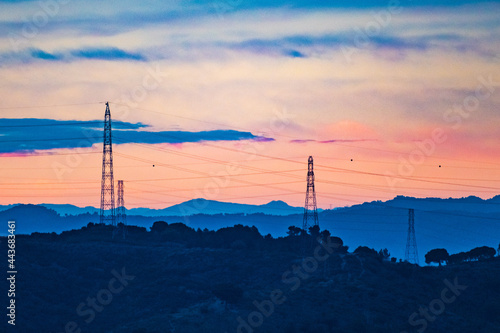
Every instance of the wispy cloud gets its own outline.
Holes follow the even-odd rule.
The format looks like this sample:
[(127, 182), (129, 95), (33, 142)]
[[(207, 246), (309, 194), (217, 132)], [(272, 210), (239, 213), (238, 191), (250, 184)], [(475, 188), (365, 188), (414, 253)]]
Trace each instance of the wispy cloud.
[[(244, 52), (273, 57), (308, 58), (314, 55), (323, 54), (334, 51), (339, 53), (343, 46), (350, 45), (356, 36), (353, 32), (346, 31), (333, 34), (327, 34), (319, 36), (297, 35), (292, 35), (275, 39), (249, 39), (237, 42), (229, 42), (217, 41), (205, 42), (185, 41), (177, 45), (166, 47), (168, 51), (159, 53), (155, 50), (144, 49), (133, 51), (128, 51), (115, 47), (86, 47), (77, 49), (49, 51), (37, 48), (30, 48), (16, 52), (0, 53), (0, 63), (47, 61), (61, 61), (70, 62), (84, 59), (110, 61), (136, 61), (141, 62), (149, 60), (147, 54), (151, 54), (151, 58), (174, 57), (182, 57), (190, 50), (194, 54), (211, 54), (229, 51)], [(403, 37), (386, 34), (367, 39), (364, 49), (375, 51), (377, 50), (392, 49), (404, 52), (414, 51), (421, 52), (431, 49), (448, 49), (462, 52), (466, 51), (491, 56), (478, 40), (469, 36), (457, 34), (427, 34), (411, 37)]]
[(301, 144), (306, 143), (319, 143), (323, 144), (336, 143), (342, 143), (363, 142), (370, 142), (377, 141), (379, 140), (371, 139), (339, 139), (323, 140), (303, 139), (294, 139), (296, 140), (291, 140), (288, 142), (293, 143)]
[(146, 60), (144, 56), (138, 53), (127, 52), (123, 50), (116, 48), (84, 48), (86, 49), (74, 50), (70, 52), (72, 56), (79, 58), (91, 59), (110, 60), (127, 60), (142, 61)]
[(36, 49), (32, 49), (30, 53), (33, 58), (35, 58), (45, 60), (61, 60), (62, 58), (62, 56), (57, 54), (53, 54), (46, 52), (42, 50)]
[[(0, 154), (32, 153), (39, 150), (83, 148), (88, 148), (95, 144), (102, 142), (103, 121), (61, 121), (49, 119), (0, 119), (0, 129), (2, 133), (0, 140)], [(149, 126), (141, 123), (132, 123), (117, 121), (113, 121), (113, 139), (115, 144), (139, 143), (146, 144), (154, 144), (167, 143), (171, 144), (188, 143), (207, 141), (228, 141), (251, 140), (267, 141), (273, 139), (260, 137), (248, 132), (243, 132), (232, 130), (218, 130), (194, 132), (184, 131), (152, 131)]]
[(146, 61), (146, 57), (138, 52), (130, 52), (114, 47), (109, 47), (105, 48), (85, 48), (70, 50), (66, 50), (51, 52), (36, 48), (30, 48), (16, 52), (12, 52), (0, 53), (0, 64), (20, 62), (27, 63), (38, 61), (62, 61), (69, 62), (81, 59), (90, 59), (108, 61)]
[[(335, 1), (313, 0), (276, 0), (272, 1), (260, 0), (256, 0), (252, 1), (243, 1), (237, 6), (233, 6), (235, 11), (238, 7), (245, 10), (253, 9), (270, 8), (287, 8), (310, 9), (339, 8), (343, 9), (347, 8), (362, 9), (370, 8), (387, 7), (389, 1), (383, 0), (371, 0), (349, 1)], [(406, 7), (433, 6), (445, 6), (443, 7), (459, 6), (467, 4), (473, 4), (487, 2), (483, 0), (421, 0), (417, 2), (409, 1), (393, 1), (401, 6)], [(202, 6), (208, 6), (214, 3), (212, 0), (192, 0), (189, 2)]]
[[(369, 0), (355, 2), (341, 1), (259, 1), (223, 2), (224, 20), (221, 20), (211, 0), (201, 0), (144, 6), (125, 0), (123, 6), (116, 8), (108, 4), (95, 3), (91, 0), (89, 7), (78, 3), (61, 9), (46, 26), (37, 30), (35, 38), (24, 37), (23, 33), (28, 23), (20, 19), (24, 14), (22, 10), (31, 3), (31, 8), (36, 14), (36, 1), (0, 3), (0, 10), (6, 13), (0, 21), (0, 29), (7, 32), (0, 40), (0, 45), (10, 45), (9, 36), (13, 33), (24, 50), (14, 53), (7, 47), (0, 49), (0, 64), (40, 61), (72, 61), (88, 59), (112, 61), (149, 61), (167, 59), (190, 61), (218, 57), (223, 59), (226, 54), (249, 53), (272, 57), (311, 58), (329, 56), (337, 56), (343, 46), (357, 47), (354, 41), (359, 39), (367, 24), (376, 20), (373, 16), (378, 10), (373, 8), (387, 9), (389, 1)], [(493, 32), (498, 25), (497, 17), (491, 13), (497, 12), (500, 1), (486, 2), (481, 6), (472, 6), (482, 1), (463, 0), (459, 1), (425, 1), (405, 1), (394, 2), (406, 9), (391, 18), (390, 24), (375, 35), (363, 36), (363, 49), (379, 56), (378, 50), (396, 50), (404, 54), (438, 49), (453, 52), (467, 52), (487, 56), (499, 51), (494, 47), (500, 40)], [(254, 16), (263, 16), (258, 25), (253, 21)]]

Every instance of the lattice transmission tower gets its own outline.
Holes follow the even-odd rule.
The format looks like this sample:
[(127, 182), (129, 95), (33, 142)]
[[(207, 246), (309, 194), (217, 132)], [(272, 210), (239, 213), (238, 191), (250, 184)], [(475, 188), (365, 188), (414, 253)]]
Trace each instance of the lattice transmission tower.
[(317, 208), (316, 196), (314, 183), (315, 179), (313, 167), (313, 158), (311, 155), (308, 160), (307, 186), (303, 219), (303, 230), (307, 231), (310, 226), (318, 225), (319, 227)]
[(117, 208), (116, 217), (117, 227), (114, 234), (121, 235), (125, 240), (126, 234), (126, 215), (124, 199), (124, 184), (123, 180), (118, 180), (118, 187), (117, 204)]
[(405, 255), (405, 261), (415, 264), (419, 264), (418, 254), (416, 241), (414, 223), (414, 209), (409, 209), (409, 222), (407, 240)]
[(114, 227), (116, 226), (115, 211), (114, 181), (113, 168), (112, 141), (111, 115), (109, 105), (107, 101), (104, 122), (104, 137), (103, 144), (102, 167), (101, 193), (100, 214), (100, 223), (110, 224)]

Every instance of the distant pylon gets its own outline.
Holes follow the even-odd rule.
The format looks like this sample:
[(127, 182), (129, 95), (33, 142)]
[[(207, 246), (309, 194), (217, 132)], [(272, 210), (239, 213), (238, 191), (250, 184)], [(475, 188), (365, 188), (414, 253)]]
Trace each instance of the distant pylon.
[(303, 229), (307, 232), (310, 226), (319, 225), (318, 218), (316, 197), (314, 181), (315, 179), (313, 168), (313, 158), (311, 155), (308, 160), (307, 188), (304, 211), (303, 220)]
[(126, 214), (124, 200), (124, 185), (123, 180), (118, 180), (118, 185), (117, 208), (117, 212), (116, 216), (117, 228), (116, 233), (121, 234), (124, 239), (126, 235)]
[(414, 209), (409, 209), (409, 222), (407, 240), (405, 255), (405, 261), (415, 264), (419, 264), (418, 254), (416, 241), (414, 223)]
[(104, 122), (104, 131), (102, 169), (101, 191), (100, 220), (101, 223), (110, 224), (114, 227), (116, 226), (115, 213), (114, 181), (113, 168), (112, 142), (111, 123), (111, 116), (109, 107), (109, 103), (106, 103), (106, 108)]

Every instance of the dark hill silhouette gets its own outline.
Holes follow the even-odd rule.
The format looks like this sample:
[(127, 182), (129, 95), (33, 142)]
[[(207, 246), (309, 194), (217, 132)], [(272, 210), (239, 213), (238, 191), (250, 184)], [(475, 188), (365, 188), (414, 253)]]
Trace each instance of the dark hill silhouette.
[[(300, 236), (281, 238), (263, 237), (257, 228), (239, 225), (214, 231), (194, 229), (179, 223), (170, 224), (158, 222), (151, 231), (138, 227), (129, 227), (127, 240), (112, 240), (110, 226), (90, 224), (81, 229), (55, 234), (38, 234), (17, 237), (17, 267), (20, 273), (17, 279), (17, 332), (64, 332), (67, 324), (84, 332), (146, 333), (175, 332), (191, 333), (232, 332), (253, 332), (244, 328), (249, 322), (258, 324), (254, 332), (322, 332), (350, 333), (355, 332), (415, 332), (424, 328), (430, 333), (460, 332), (498, 333), (500, 325), (499, 258), (435, 267), (420, 267), (404, 263), (394, 263), (384, 260), (384, 256), (369, 247), (350, 248), (350, 253), (341, 247), (329, 246), (330, 252), (314, 250), (325, 247), (311, 241), (303, 242)], [(439, 315), (432, 314), (429, 321), (418, 309), (432, 307)], [(93, 299), (99, 312), (89, 305)], [(8, 290), (5, 278), (0, 287)], [(310, 244), (306, 251), (302, 252), (303, 244)], [(6, 244), (6, 238), (0, 238), (0, 244)], [(446, 301), (439, 303), (444, 294)]]
[[(53, 210), (35, 205), (18, 205), (0, 212), (0, 219), (4, 221), (12, 220), (16, 220), (16, 233), (30, 233), (34, 231), (43, 232), (63, 231), (59, 228), (57, 228), (57, 223), (60, 218), (59, 214)], [(66, 225), (64, 231), (79, 226), (71, 225)]]

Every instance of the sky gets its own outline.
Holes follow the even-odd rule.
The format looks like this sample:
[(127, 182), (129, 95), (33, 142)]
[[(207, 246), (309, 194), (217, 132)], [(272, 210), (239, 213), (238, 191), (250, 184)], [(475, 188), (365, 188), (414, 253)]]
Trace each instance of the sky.
[(390, 199), (397, 195), (449, 198), (473, 195), (488, 199), (500, 193), (500, 151), (498, 126), (500, 122), (500, 1), (304, 1), (249, 1), (245, 0), (135, 1), (24, 0), (0, 2), (0, 204), (31, 203), (62, 203), (99, 207), (102, 154), (102, 132), (105, 102), (109, 102), (113, 124), (114, 178), (124, 180), (126, 208), (142, 207), (161, 208), (196, 198), (254, 204), (280, 199), (294, 206), (304, 206), (308, 157), (313, 155), (318, 207), (326, 209), (370, 201)]

